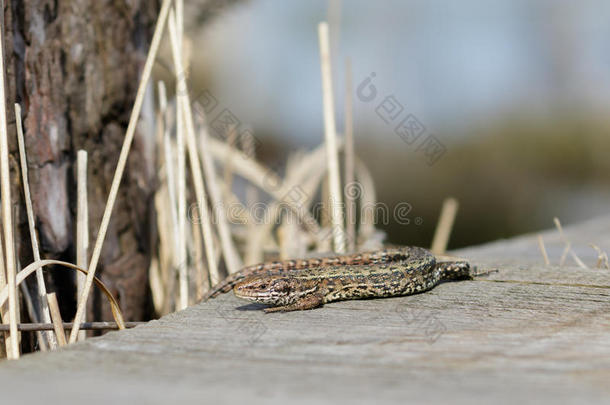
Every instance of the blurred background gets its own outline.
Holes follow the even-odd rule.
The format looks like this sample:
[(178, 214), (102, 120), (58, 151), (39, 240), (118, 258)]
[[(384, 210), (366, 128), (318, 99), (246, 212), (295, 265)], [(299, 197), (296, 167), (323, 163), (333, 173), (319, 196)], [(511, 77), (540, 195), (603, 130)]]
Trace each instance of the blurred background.
[[(610, 2), (599, 0), (580, 1), (554, 0), (371, 1), (357, 0), (249, 0), (219, 9), (214, 18), (200, 14), (197, 1), (186, 1), (187, 34), (192, 40), (191, 81), (196, 97), (208, 105), (210, 122), (228, 110), (243, 128), (250, 128), (260, 142), (257, 157), (275, 169), (282, 167), (291, 151), (314, 148), (324, 140), (317, 23), (327, 19), (331, 26), (337, 130), (343, 132), (346, 57), (350, 59), (353, 73), (354, 131), (357, 154), (372, 171), (379, 199), (391, 208), (404, 201), (412, 206), (410, 224), (380, 223), (392, 243), (429, 245), (444, 197), (455, 196), (461, 203), (449, 246), (454, 248), (550, 227), (556, 215), (566, 224), (607, 213), (610, 206), (608, 115), (610, 95)], [(423, 146), (432, 139), (443, 153), (430, 157)], [(373, 101), (362, 95), (370, 95), (369, 83), (377, 91)]]

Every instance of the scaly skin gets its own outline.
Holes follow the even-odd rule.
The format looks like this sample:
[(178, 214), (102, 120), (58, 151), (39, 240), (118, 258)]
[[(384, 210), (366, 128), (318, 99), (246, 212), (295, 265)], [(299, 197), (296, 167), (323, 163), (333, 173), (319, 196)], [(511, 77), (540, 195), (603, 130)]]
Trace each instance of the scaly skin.
[(407, 255), (410, 248), (390, 248), (381, 250), (334, 257), (316, 258), (293, 260), (277, 261), (258, 264), (246, 267), (230, 275), (211, 289), (203, 296), (202, 301), (206, 301), (219, 295), (219, 294), (229, 292), (238, 283), (250, 277), (266, 275), (271, 276), (289, 270), (309, 269), (319, 267), (346, 266), (374, 264), (392, 262), (406, 259), (405, 253)]
[[(305, 266), (309, 261), (287, 261), (282, 264), (290, 263), (287, 270), (278, 263), (270, 268), (261, 267), (242, 276), (239, 282), (234, 283), (234, 293), (238, 297), (270, 305), (264, 312), (289, 311), (311, 309), (333, 301), (353, 299), (374, 298), (408, 295), (429, 290), (442, 281), (471, 278), (470, 265), (463, 261), (437, 263), (435, 257), (424, 249), (416, 247), (409, 247), (398, 249), (391, 249), (357, 255), (326, 259), (321, 259), (330, 264), (311, 266)], [(297, 265), (291, 267), (291, 262)]]

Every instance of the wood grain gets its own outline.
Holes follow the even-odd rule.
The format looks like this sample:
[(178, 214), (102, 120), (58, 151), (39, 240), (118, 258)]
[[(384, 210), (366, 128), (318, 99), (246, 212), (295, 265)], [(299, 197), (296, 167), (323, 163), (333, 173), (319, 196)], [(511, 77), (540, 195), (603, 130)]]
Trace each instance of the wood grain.
[[(66, 403), (61, 392), (70, 389), (90, 403), (132, 402), (165, 404), (178, 401), (198, 403), (355, 403), (391, 402), (466, 403), (480, 402), (513, 403), (520, 401), (549, 403), (602, 402), (610, 399), (610, 270), (545, 267), (534, 235), (453, 252), (470, 258), (482, 268), (500, 269), (483, 280), (444, 283), (427, 293), (407, 297), (331, 303), (317, 310), (263, 315), (258, 305), (249, 305), (228, 294), (131, 330), (110, 333), (54, 353), (42, 353), (0, 366), (0, 387), (6, 400), (44, 400), (48, 403)], [(607, 250), (610, 239), (610, 218), (602, 218), (565, 230), (586, 265), (595, 265), (596, 252), (587, 253), (588, 242)], [(553, 232), (544, 235), (551, 262), (557, 262), (563, 246), (554, 247)], [(27, 389), (32, 377), (39, 381), (39, 390)], [(51, 369), (54, 373), (42, 378)]]

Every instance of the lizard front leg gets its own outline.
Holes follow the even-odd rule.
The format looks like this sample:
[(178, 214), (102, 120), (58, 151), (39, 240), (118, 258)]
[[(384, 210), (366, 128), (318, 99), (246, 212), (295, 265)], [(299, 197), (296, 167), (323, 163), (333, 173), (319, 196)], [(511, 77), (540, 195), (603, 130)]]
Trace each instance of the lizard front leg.
[(265, 313), (280, 312), (285, 312), (301, 310), (306, 310), (315, 308), (321, 306), (323, 303), (323, 299), (322, 295), (318, 294), (311, 294), (301, 298), (295, 302), (291, 304), (280, 306), (265, 308), (264, 311)]

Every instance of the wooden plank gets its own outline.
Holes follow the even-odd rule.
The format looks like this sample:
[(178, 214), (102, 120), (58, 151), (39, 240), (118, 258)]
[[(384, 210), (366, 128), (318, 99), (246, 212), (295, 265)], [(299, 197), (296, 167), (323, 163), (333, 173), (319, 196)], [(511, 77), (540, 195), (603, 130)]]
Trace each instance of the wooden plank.
[[(112, 333), (55, 352), (30, 355), (18, 362), (4, 363), (0, 368), (0, 388), (6, 402), (21, 400), (66, 403), (81, 397), (89, 403), (130, 402), (164, 404), (179, 401), (199, 403), (351, 403), (393, 402), (465, 403), (480, 402), (511, 403), (519, 401), (551, 403), (607, 401), (610, 395), (610, 270), (544, 267), (535, 235), (453, 252), (474, 259), (480, 268), (499, 267), (499, 271), (482, 280), (444, 283), (428, 293), (398, 298), (333, 303), (312, 311), (264, 314), (258, 305), (246, 304), (229, 294), (130, 330)], [(596, 252), (585, 249), (590, 241), (604, 249), (610, 247), (610, 217), (565, 230), (585, 264), (594, 265)], [(563, 247), (553, 232), (544, 234), (552, 263), (557, 261)], [(76, 394), (67, 401), (63, 393), (69, 389)], [(35, 379), (37, 390), (30, 389)]]

